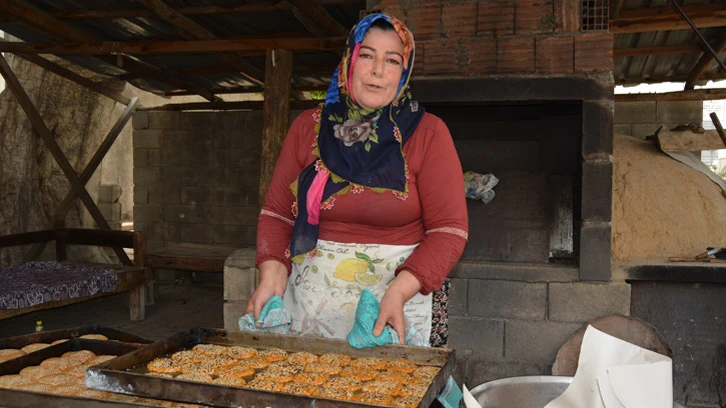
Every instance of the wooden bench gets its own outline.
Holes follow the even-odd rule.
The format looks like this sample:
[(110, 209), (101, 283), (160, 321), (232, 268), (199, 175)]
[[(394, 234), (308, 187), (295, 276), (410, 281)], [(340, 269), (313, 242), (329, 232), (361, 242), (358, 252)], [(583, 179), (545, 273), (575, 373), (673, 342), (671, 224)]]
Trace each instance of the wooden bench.
[(225, 261), (237, 248), (212, 245), (184, 243), (169, 246), (152, 251), (147, 252), (145, 260), (145, 265), (153, 271), (157, 269), (163, 269), (180, 270), (185, 272), (185, 282), (190, 282), (192, 272), (223, 272)]
[[(0, 310), (0, 320), (38, 310), (58, 307), (80, 302), (97, 297), (106, 296), (126, 291), (130, 291), (130, 319), (136, 321), (145, 319), (146, 283), (150, 280), (151, 274), (150, 269), (144, 266), (144, 260), (146, 243), (145, 236), (142, 232), (86, 229), (56, 228), (56, 229), (0, 236), (0, 248), (38, 243), (43, 242), (55, 241), (56, 259), (59, 263), (74, 265), (93, 266), (116, 271), (118, 275), (118, 281), (116, 291), (100, 293), (89, 296), (56, 301), (45, 302), (34, 306), (17, 309), (6, 309)], [(120, 265), (114, 264), (78, 262), (67, 259), (67, 245), (84, 245), (123, 248), (133, 248), (133, 263), (129, 265)]]

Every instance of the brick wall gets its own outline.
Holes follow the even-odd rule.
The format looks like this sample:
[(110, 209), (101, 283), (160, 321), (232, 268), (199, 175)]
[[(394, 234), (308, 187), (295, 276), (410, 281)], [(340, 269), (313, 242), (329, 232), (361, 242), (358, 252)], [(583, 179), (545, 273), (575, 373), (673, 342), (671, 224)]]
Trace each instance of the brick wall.
[(604, 31), (580, 32), (579, 17), (579, 0), (498, 0), (486, 1), (454, 0), (443, 2), (436, 0), (382, 0), (374, 7), (402, 19), (414, 33), (417, 49), (415, 76), (453, 75), (466, 77), (497, 74), (536, 75), (558, 75), (599, 71), (608, 71), (612, 69), (613, 35)]
[(677, 125), (693, 123), (702, 125), (703, 101), (639, 101), (637, 102), (619, 102), (615, 103), (614, 133), (629, 135), (643, 139), (647, 136), (653, 135), (660, 125), (664, 125), (664, 129), (670, 129)]
[(260, 136), (262, 129), (262, 112), (135, 112), (133, 119), (134, 175), (134, 228), (147, 234), (149, 250), (181, 242), (241, 246), (254, 245), (256, 238), (257, 208), (259, 184)]

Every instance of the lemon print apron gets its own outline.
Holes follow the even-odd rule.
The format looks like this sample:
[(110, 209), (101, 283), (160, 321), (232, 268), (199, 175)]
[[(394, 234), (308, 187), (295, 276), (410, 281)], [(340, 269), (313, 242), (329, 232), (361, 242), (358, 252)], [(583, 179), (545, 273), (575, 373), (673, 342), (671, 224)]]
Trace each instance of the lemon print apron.
[[(292, 313), (292, 323), (291, 332), (295, 334), (344, 339), (353, 326), (356, 308), (362, 289), (369, 289), (380, 302), (389, 284), (395, 278), (394, 271), (412, 252), (417, 245), (394, 245), (339, 243), (330, 241), (318, 240), (317, 249), (300, 264), (294, 263), (284, 296), (285, 307)], [(431, 330), (432, 294), (424, 296), (418, 293), (404, 305), (404, 315), (407, 322), (424, 338), (428, 340)]]

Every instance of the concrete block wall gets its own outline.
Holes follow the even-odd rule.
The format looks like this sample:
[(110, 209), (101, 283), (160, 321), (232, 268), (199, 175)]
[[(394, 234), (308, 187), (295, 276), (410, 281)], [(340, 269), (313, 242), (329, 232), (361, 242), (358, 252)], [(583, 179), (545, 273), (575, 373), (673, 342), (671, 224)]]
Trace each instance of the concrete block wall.
[(630, 284), (614, 282), (578, 282), (578, 267), (529, 264), (485, 263), (460, 262), (450, 275), (452, 286), (449, 309), (449, 347), (457, 350), (457, 366), (456, 379), (470, 387), (499, 378), (527, 375), (549, 375), (559, 349), (583, 324), (597, 317), (612, 314), (630, 315)]
[(245, 247), (255, 244), (259, 185), (260, 139), (262, 123), (262, 112), (197, 112), (146, 111), (135, 113), (133, 117), (134, 179), (134, 229), (147, 233), (147, 248), (151, 250), (181, 242)]
[(702, 121), (703, 101), (638, 101), (636, 102), (619, 102), (615, 104), (614, 127), (614, 133), (628, 135), (643, 139), (648, 136), (653, 135), (660, 125), (664, 125), (664, 128), (669, 129), (678, 125), (694, 123), (700, 125)]

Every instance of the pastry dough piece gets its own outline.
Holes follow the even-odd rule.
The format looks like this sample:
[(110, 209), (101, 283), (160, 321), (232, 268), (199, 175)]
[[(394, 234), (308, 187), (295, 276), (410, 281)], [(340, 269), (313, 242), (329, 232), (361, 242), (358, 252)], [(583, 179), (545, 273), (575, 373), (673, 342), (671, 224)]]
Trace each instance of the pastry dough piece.
[(169, 373), (180, 372), (180, 368), (177, 362), (169, 358), (158, 358), (147, 364), (147, 369), (152, 372)]
[(88, 368), (88, 366), (84, 365), (77, 365), (79, 366), (74, 366), (67, 369), (63, 371), (63, 373), (73, 375), (81, 378), (85, 377), (85, 374)]
[(313, 395), (319, 397), (334, 399), (339, 400), (352, 400), (354, 396), (354, 392), (346, 389), (327, 388), (319, 387), (314, 391)]
[(212, 383), (217, 384), (229, 386), (240, 387), (246, 385), (247, 382), (244, 378), (232, 376), (226, 375), (228, 376), (221, 376), (213, 380)]
[(291, 362), (296, 362), (306, 364), (314, 363), (318, 361), (318, 356), (312, 353), (302, 351), (304, 352), (296, 352), (288, 355), (286, 361)]
[(261, 380), (271, 380), (280, 383), (286, 383), (292, 381), (295, 374), (289, 371), (275, 370), (268, 368), (256, 374), (254, 378)]
[(37, 380), (41, 383), (55, 386), (76, 384), (79, 383), (79, 378), (75, 375), (63, 373), (54, 374), (43, 377)]
[(79, 350), (77, 351), (70, 351), (63, 354), (62, 357), (74, 360), (80, 363), (84, 363), (91, 358), (96, 357), (95, 353), (89, 350)]
[(246, 387), (260, 390), (273, 391), (279, 391), (282, 385), (280, 383), (270, 380), (257, 379), (253, 379), (253, 380), (247, 383)]
[(174, 378), (175, 376), (175, 374), (171, 373), (159, 372), (155, 372), (151, 371), (151, 372), (146, 373), (146, 375), (155, 377), (170, 378)]
[(418, 366), (412, 373), (412, 377), (419, 377), (419, 378), (423, 377), (432, 380), (434, 379), (440, 370), (440, 367), (432, 366)]
[(227, 355), (234, 358), (239, 359), (245, 359), (253, 357), (257, 355), (257, 351), (253, 348), (239, 346), (227, 347)]
[(178, 380), (183, 380), (201, 382), (210, 382), (213, 380), (211, 375), (199, 372), (193, 372), (195, 373), (190, 373), (180, 374), (174, 378)]
[(339, 374), (341, 370), (341, 366), (332, 364), (327, 364), (318, 362), (316, 363), (311, 363), (306, 365), (304, 369), (305, 372), (326, 374), (330, 375), (334, 375)]
[(383, 370), (378, 372), (378, 373), (374, 379), (381, 381), (390, 381), (400, 383), (406, 383), (410, 377), (408, 375), (397, 371), (389, 370)]
[(200, 351), (190, 350), (184, 350), (173, 353), (170, 357), (171, 359), (182, 363), (199, 362), (203, 360), (206, 356), (208, 355)]
[(75, 359), (68, 358), (62, 357), (52, 357), (47, 359), (40, 363), (40, 366), (45, 367), (50, 367), (55, 368), (62, 371), (74, 366), (81, 365), (81, 362)]
[(21, 348), (22, 351), (27, 354), (36, 351), (43, 349), (50, 346), (50, 344), (46, 343), (32, 343)]
[(368, 368), (349, 366), (340, 371), (339, 375), (342, 377), (352, 378), (361, 381), (366, 381), (374, 379), (378, 373), (376, 370)]
[(192, 350), (203, 353), (209, 355), (222, 355), (227, 354), (227, 346), (218, 345), (214, 344), (196, 344), (192, 349)]
[(391, 405), (393, 400), (391, 395), (381, 394), (369, 392), (363, 392), (355, 395), (355, 400), (361, 402), (370, 404), (387, 405)]
[(407, 359), (397, 359), (388, 361), (386, 369), (390, 370), (397, 371), (407, 374), (412, 373), (417, 367), (417, 365), (411, 361)]
[(330, 376), (328, 374), (305, 372), (296, 374), (293, 378), (293, 382), (309, 383), (316, 385), (320, 385), (326, 382)]
[(105, 340), (103, 341), (109, 340), (107, 336), (100, 334), (86, 334), (79, 337), (80, 338), (84, 339), (99, 340)]
[(224, 376), (229, 376), (239, 378), (245, 378), (250, 379), (254, 374), (256, 370), (246, 365), (241, 364), (237, 365), (218, 370), (217, 375)]
[(398, 395), (403, 396), (417, 396), (420, 400), (424, 396), (429, 387), (429, 384), (425, 385), (406, 385), (399, 390)]
[(30, 384), (36, 381), (33, 377), (25, 376), (17, 374), (8, 375), (0, 376), (0, 388), (15, 388), (21, 385)]
[(330, 364), (334, 365), (345, 366), (349, 365), (352, 360), (352, 357), (348, 355), (335, 353), (328, 353), (320, 356), (318, 362), (326, 364)]
[(77, 396), (85, 387), (80, 384), (72, 384), (68, 385), (63, 385), (57, 386), (52, 389), (52, 394), (57, 394), (69, 396)]
[(387, 361), (380, 358), (374, 357), (361, 357), (363, 358), (358, 358), (351, 361), (350, 366), (355, 367), (362, 368), (368, 370), (379, 370), (385, 368), (387, 364)]
[(91, 366), (97, 365), (110, 360), (117, 357), (118, 356), (112, 355), (98, 355), (96, 356), (91, 358), (85, 362), (86, 365)]
[(270, 363), (269, 361), (260, 357), (252, 357), (252, 358), (241, 360), (241, 363), (250, 367), (254, 369), (261, 369), (267, 367)]
[(324, 388), (339, 389), (348, 390), (354, 392), (360, 390), (361, 386), (361, 382), (353, 378), (339, 377), (330, 378), (326, 383), (321, 386)]
[(220, 367), (213, 364), (209, 364), (205, 362), (190, 362), (180, 366), (180, 371), (184, 374), (201, 373), (210, 375), (215, 374)]
[(417, 408), (422, 398), (414, 395), (409, 396), (404, 396), (394, 397), (393, 404), (398, 407), (409, 408)]
[(10, 360), (21, 356), (25, 354), (26, 353), (21, 350), (17, 349), (0, 349), (0, 362), (2, 362)]
[(51, 393), (54, 387), (55, 386), (47, 384), (41, 383), (31, 383), (27, 384), (23, 384), (16, 387), (16, 389), (33, 392)]
[(258, 351), (258, 356), (261, 358), (266, 360), (270, 362), (280, 361), (286, 358), (288, 353), (284, 350), (277, 348), (271, 348)]
[(66, 338), (64, 339), (59, 339), (52, 342), (51, 345), (54, 345), (62, 343), (67, 341), (70, 340)]
[(303, 371), (305, 366), (301, 363), (290, 361), (284, 360), (286, 361), (280, 361), (271, 363), (267, 368), (270, 370), (277, 370), (286, 372), (296, 374)]
[(20, 370), (19, 375), (20, 375), (37, 379), (41, 378), (45, 376), (62, 373), (63, 371), (55, 367), (47, 366), (29, 366)]
[(308, 383), (296, 382), (291, 382), (289, 383), (283, 384), (280, 390), (282, 392), (299, 395), (303, 395), (310, 396), (317, 389), (316, 385)]
[(393, 395), (397, 395), (400, 388), (402, 388), (402, 385), (398, 383), (389, 381), (376, 381), (372, 381), (366, 382), (361, 385), (361, 391), (371, 393), (383, 394), (392, 396)]

